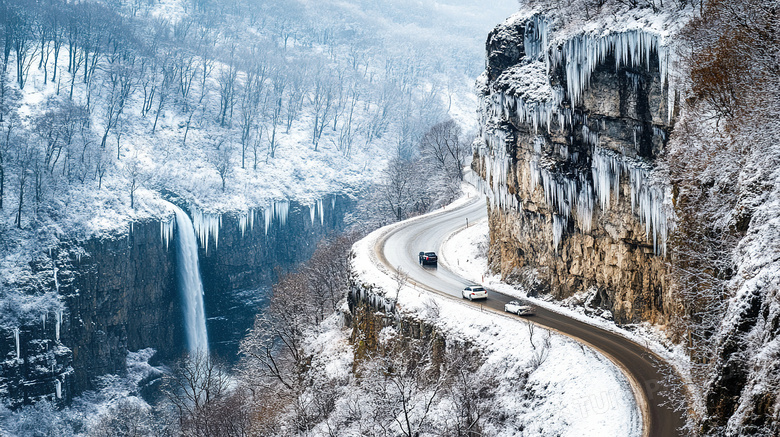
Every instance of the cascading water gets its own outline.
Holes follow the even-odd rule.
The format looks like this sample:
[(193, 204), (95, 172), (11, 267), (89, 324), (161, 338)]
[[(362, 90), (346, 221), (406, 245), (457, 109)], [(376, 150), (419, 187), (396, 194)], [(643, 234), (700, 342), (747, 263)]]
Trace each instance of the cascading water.
[(185, 212), (172, 204), (175, 211), (177, 228), (176, 233), (178, 238), (176, 243), (178, 264), (177, 270), (178, 280), (183, 305), (185, 330), (187, 338), (188, 349), (191, 354), (198, 353), (208, 354), (208, 344), (203, 295), (203, 288), (199, 269), (198, 252), (198, 247), (193, 223)]

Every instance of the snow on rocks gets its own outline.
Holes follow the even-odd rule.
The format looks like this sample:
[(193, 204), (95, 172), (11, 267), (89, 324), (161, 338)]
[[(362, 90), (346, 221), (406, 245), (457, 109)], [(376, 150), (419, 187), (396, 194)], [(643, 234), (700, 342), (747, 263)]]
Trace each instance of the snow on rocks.
[[(480, 310), (456, 300), (442, 298), (407, 284), (399, 293), (398, 304), (399, 312), (434, 323), (447, 338), (466, 341), (479, 346), (486, 359), (479, 371), (498, 375), (497, 395), (515, 424), (521, 423), (523, 428), (539, 435), (640, 435), (642, 431), (641, 416), (635, 405), (631, 388), (622, 373), (607, 359), (567, 337), (545, 331), (540, 328), (533, 329), (524, 321)], [(385, 297), (397, 286), (391, 274), (380, 262), (374, 249), (376, 243), (386, 234), (407, 221), (375, 231), (353, 246), (352, 268), (354, 277)], [(513, 384), (519, 372), (530, 372), (529, 382), (538, 395), (533, 402), (523, 401)], [(550, 344), (549, 355), (535, 370), (531, 370), (535, 350), (531, 345), (532, 340), (539, 341), (548, 335)], [(460, 264), (474, 266), (472, 245), (464, 244), (457, 248), (443, 248), (442, 253), (457, 257)], [(513, 435), (512, 430), (492, 423), (489, 435)], [(486, 221), (468, 229), (486, 232)], [(434, 301), (437, 308), (434, 316), (427, 309)], [(452, 257), (441, 261), (450, 264)], [(425, 220), (425, 216), (410, 220)], [(437, 414), (448, 414), (440, 410)]]

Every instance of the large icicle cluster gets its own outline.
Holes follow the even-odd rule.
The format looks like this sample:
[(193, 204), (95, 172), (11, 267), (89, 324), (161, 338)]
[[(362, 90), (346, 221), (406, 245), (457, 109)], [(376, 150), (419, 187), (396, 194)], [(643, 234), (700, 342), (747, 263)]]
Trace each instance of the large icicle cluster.
[(264, 210), (265, 234), (267, 235), (271, 225), (274, 220), (278, 220), (281, 226), (285, 226), (288, 217), (290, 202), (287, 200), (283, 200), (279, 201), (273, 201), (266, 206)]
[(579, 175), (576, 179), (562, 174), (557, 173), (540, 164), (540, 157), (537, 153), (529, 160), (528, 169), (529, 185), (531, 193), (540, 185), (543, 191), (545, 202), (554, 211), (554, 231), (555, 241), (559, 242), (563, 231), (567, 229), (569, 219), (573, 212), (580, 230), (586, 233), (591, 231), (593, 218), (593, 190), (590, 183), (583, 175)]
[[(308, 205), (309, 210), (310, 214), (310, 223), (313, 225), (315, 222), (315, 220), (318, 216), (321, 225), (324, 225), (324, 219), (325, 215), (324, 213), (323, 198), (320, 198), (315, 202)], [(334, 195), (332, 203), (335, 204), (335, 197)]]
[(541, 14), (536, 14), (529, 18), (526, 23), (524, 38), (524, 49), (526, 58), (539, 60), (541, 54), (546, 58), (546, 49), (548, 45), (548, 29), (549, 25), (546, 19)]
[(482, 137), (477, 139), (474, 146), (485, 167), (485, 180), (476, 178), (475, 184), (480, 191), (487, 196), (493, 206), (508, 209), (518, 210), (520, 206), (515, 195), (509, 192), (506, 183), (510, 167), (510, 158), (507, 152), (508, 133), (499, 128), (483, 129)]
[[(286, 200), (273, 200), (264, 209), (251, 209), (237, 214), (238, 226), (243, 238), (248, 230), (253, 230), (255, 222), (260, 220), (258, 215), (263, 214), (266, 236), (273, 222), (277, 221), (281, 226), (285, 226), (289, 215), (290, 201)], [(205, 212), (192, 205), (190, 209), (192, 213), (192, 219), (199, 245), (208, 252), (209, 246), (213, 242), (215, 248), (218, 247), (220, 231), (222, 227), (222, 213), (214, 212)], [(160, 236), (162, 244), (168, 249), (175, 235), (176, 224), (175, 217), (160, 220)], [(325, 210), (324, 197), (309, 205), (310, 214), (312, 225), (317, 218), (323, 226), (325, 219)], [(331, 205), (335, 209), (336, 195), (331, 198)]]
[[(533, 152), (528, 164), (528, 182), (531, 191), (541, 187), (545, 202), (552, 210), (553, 243), (557, 249), (573, 215), (581, 232), (592, 232), (594, 209), (597, 199), (603, 212), (619, 201), (620, 178), (623, 173), (630, 179), (632, 209), (645, 227), (646, 237), (652, 240), (656, 254), (665, 254), (667, 233), (666, 213), (664, 208), (665, 190), (650, 183), (651, 167), (602, 148), (597, 125), (588, 122), (588, 116), (573, 108), (582, 102), (584, 91), (589, 87), (593, 72), (610, 57), (614, 57), (615, 68), (649, 69), (658, 61), (662, 86), (668, 82), (669, 50), (661, 44), (661, 35), (642, 29), (635, 29), (598, 35), (584, 34), (573, 36), (558, 47), (550, 47), (548, 22), (539, 14), (526, 19), (522, 44), (525, 51), (525, 60), (504, 70), (492, 83), (488, 84), (486, 76), (482, 79), (482, 138), (475, 143), (475, 148), (484, 165), (485, 179), (476, 183), (490, 200), (491, 204), (506, 208), (519, 208), (520, 199), (508, 191), (507, 185), (511, 161), (507, 151), (509, 132), (495, 126), (506, 122), (530, 126), (534, 135)], [(592, 149), (591, 181), (588, 174), (565, 174), (555, 170), (555, 163), (548, 162), (543, 152), (545, 137), (539, 134), (542, 128), (550, 135), (555, 122), (561, 133), (580, 124), (583, 143)], [(558, 154), (563, 160), (578, 164), (582, 158), (578, 152), (571, 152), (568, 145), (556, 144), (549, 153)], [(562, 68), (565, 74), (565, 87), (550, 84), (550, 72)], [(642, 83), (643, 76), (627, 70), (626, 77), (636, 90)], [(637, 125), (634, 129), (635, 147), (644, 127)], [(655, 136), (666, 137), (662, 129), (653, 127)]]
[(667, 229), (667, 220), (665, 206), (666, 197), (665, 188), (650, 184), (650, 174), (653, 170), (648, 165), (611, 151), (596, 147), (593, 152), (592, 165), (592, 171), (595, 188), (602, 210), (608, 210), (613, 199), (616, 205), (619, 201), (620, 176), (624, 174), (629, 177), (630, 193), (632, 211), (637, 214), (640, 221), (645, 227), (645, 232), (648, 239), (652, 238), (655, 253), (665, 255), (666, 251)]
[(255, 215), (259, 212), (256, 210), (252, 209), (238, 214), (239, 229), (243, 238), (245, 235), (247, 229), (251, 230), (255, 229), (254, 228)]
[(193, 207), (192, 209), (193, 225), (201, 247), (205, 249), (208, 253), (210, 239), (214, 241), (215, 249), (218, 248), (219, 237), (219, 233), (222, 223), (222, 214), (220, 213), (205, 212)]
[(165, 247), (166, 251), (170, 248), (170, 244), (174, 237), (175, 227), (175, 217), (168, 218), (170, 219), (160, 221), (160, 231), (161, 241)]
[(666, 82), (669, 58), (667, 47), (660, 45), (660, 37), (656, 34), (640, 29), (635, 29), (601, 36), (593, 36), (586, 34), (575, 36), (567, 40), (559, 50), (552, 50), (550, 62), (552, 67), (564, 66), (566, 74), (567, 92), (573, 106), (581, 103), (582, 95), (589, 85), (591, 76), (598, 65), (603, 64), (610, 54), (614, 55), (616, 69), (623, 67), (639, 67), (650, 68), (652, 55), (657, 56), (662, 84)]

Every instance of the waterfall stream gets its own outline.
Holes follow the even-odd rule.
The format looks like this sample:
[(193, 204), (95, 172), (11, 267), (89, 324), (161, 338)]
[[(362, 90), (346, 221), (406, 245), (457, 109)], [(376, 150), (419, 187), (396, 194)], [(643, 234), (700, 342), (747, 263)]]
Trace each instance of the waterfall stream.
[(193, 354), (197, 352), (208, 354), (208, 345), (203, 295), (203, 289), (199, 267), (197, 242), (193, 224), (187, 214), (179, 208), (173, 205), (175, 211), (177, 228), (176, 233), (178, 238), (176, 243), (178, 264), (177, 268), (178, 282), (181, 295), (184, 314), (184, 322), (189, 352)]

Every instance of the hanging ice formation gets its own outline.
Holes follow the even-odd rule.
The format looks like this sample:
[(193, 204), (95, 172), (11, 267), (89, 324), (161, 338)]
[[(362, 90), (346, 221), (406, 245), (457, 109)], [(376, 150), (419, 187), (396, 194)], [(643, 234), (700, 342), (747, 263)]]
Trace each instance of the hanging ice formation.
[(16, 359), (19, 360), (21, 359), (20, 348), (20, 331), (18, 327), (14, 329), (15, 344), (16, 352)]
[(614, 152), (596, 147), (593, 152), (592, 171), (596, 194), (599, 199), (602, 210), (608, 210), (612, 199), (616, 205), (619, 201), (620, 176), (625, 175), (629, 177), (631, 208), (645, 227), (646, 238), (652, 239), (655, 253), (665, 255), (666, 251), (667, 229), (667, 218), (664, 204), (666, 199), (665, 188), (650, 184), (651, 167), (641, 162), (632, 160)]
[[(194, 229), (201, 247), (205, 249), (208, 254), (209, 242), (213, 239), (215, 248), (218, 248), (219, 234), (222, 222), (222, 214), (202, 211), (194, 207), (191, 210), (193, 217), (192, 224), (193, 222)], [(178, 212), (177, 214), (177, 223), (178, 221)]]
[[(479, 189), (486, 194), (492, 204), (507, 208), (519, 208), (520, 200), (507, 189), (510, 160), (506, 146), (510, 134), (496, 125), (509, 121), (531, 127), (534, 135), (532, 156), (528, 162), (528, 182), (532, 192), (537, 186), (542, 187), (545, 201), (553, 211), (551, 223), (556, 251), (573, 212), (580, 232), (591, 233), (596, 197), (603, 212), (619, 201), (620, 179), (621, 173), (629, 177), (632, 209), (645, 227), (647, 240), (652, 240), (656, 254), (665, 254), (667, 233), (664, 188), (652, 185), (648, 180), (653, 169), (646, 165), (601, 148), (598, 126), (588, 122), (588, 117), (572, 109), (582, 102), (584, 91), (589, 87), (592, 74), (609, 56), (613, 56), (616, 70), (625, 67), (650, 70), (657, 59), (662, 87), (670, 82), (668, 72), (670, 51), (660, 43), (660, 35), (641, 29), (637, 29), (598, 36), (583, 34), (572, 37), (557, 48), (548, 46), (548, 23), (540, 14), (526, 20), (523, 41), (526, 62), (507, 69), (487, 88), (482, 103), (482, 137), (474, 146), (484, 165), (484, 181), (475, 181)], [(593, 149), (591, 166), (592, 182), (583, 174), (574, 175), (557, 173), (544, 157), (545, 138), (538, 133), (543, 126), (549, 134), (555, 122), (562, 133), (580, 123), (582, 142)], [(559, 144), (545, 152), (557, 154), (564, 160), (579, 163), (580, 155), (576, 152), (570, 153), (568, 146)], [(549, 72), (558, 69), (565, 71), (565, 88), (550, 85)], [(626, 78), (636, 91), (642, 84), (643, 76), (626, 70)], [(638, 124), (632, 128), (635, 148), (643, 128)], [(668, 92), (668, 116), (671, 121), (674, 99)], [(666, 132), (654, 125), (653, 134), (665, 140)], [(562, 105), (567, 98), (571, 105)]]
[[(323, 198), (320, 198), (313, 203), (308, 205), (310, 216), (310, 223), (313, 224), (315, 223), (315, 219), (318, 217), (321, 225), (324, 225), (324, 207)], [(335, 195), (332, 201), (332, 204), (335, 204)]]
[(62, 321), (63, 317), (62, 310), (60, 310), (55, 312), (56, 323), (55, 324), (55, 335), (56, 341), (60, 341), (60, 334)]
[(167, 252), (170, 246), (170, 242), (173, 240), (175, 228), (175, 216), (165, 220), (160, 220), (160, 232), (161, 240)]
[(485, 181), (478, 179), (475, 184), (480, 191), (487, 196), (493, 206), (519, 210), (520, 205), (515, 195), (509, 192), (506, 182), (510, 164), (507, 152), (507, 133), (499, 129), (489, 131), (484, 129), (482, 138), (475, 143), (478, 153), (484, 164), (485, 170)]
[(62, 395), (62, 390), (61, 381), (58, 379), (56, 379), (55, 382), (55, 391), (56, 397), (57, 399), (61, 399)]
[(280, 201), (273, 201), (266, 206), (264, 210), (265, 230), (265, 234), (267, 235), (271, 225), (274, 220), (278, 220), (281, 226), (285, 226), (288, 216), (290, 203), (286, 200), (282, 200)]
[(598, 65), (602, 64), (610, 54), (614, 55), (616, 70), (622, 67), (642, 67), (649, 69), (651, 65), (652, 55), (656, 56), (659, 66), (662, 85), (666, 83), (669, 59), (669, 52), (667, 48), (660, 44), (658, 35), (643, 29), (636, 29), (600, 36), (593, 36), (585, 34), (575, 36), (567, 40), (559, 50), (552, 50), (550, 64), (552, 68), (564, 67), (566, 74), (567, 94), (573, 106), (578, 105), (581, 101), (584, 90), (589, 86), (591, 76)]
[(177, 255), (178, 259), (177, 266), (178, 282), (181, 295), (184, 315), (184, 324), (189, 352), (208, 354), (208, 345), (203, 295), (203, 288), (199, 270), (198, 251), (195, 228), (188, 215), (181, 209), (172, 204), (176, 218)]

